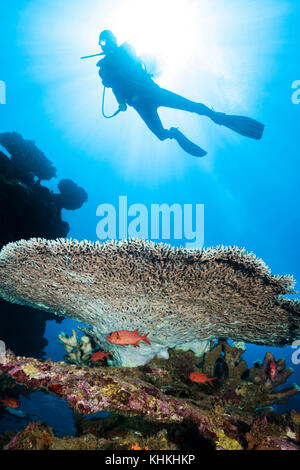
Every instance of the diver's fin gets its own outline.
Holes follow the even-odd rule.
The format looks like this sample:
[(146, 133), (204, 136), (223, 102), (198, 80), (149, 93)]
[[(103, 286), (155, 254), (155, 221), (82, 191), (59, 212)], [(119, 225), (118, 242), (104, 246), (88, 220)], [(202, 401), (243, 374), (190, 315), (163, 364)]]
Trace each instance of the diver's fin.
[(222, 125), (240, 134), (253, 139), (260, 140), (263, 134), (264, 130), (264, 125), (254, 119), (248, 117), (233, 115), (228, 115), (224, 113), (216, 113), (210, 118), (217, 124)]
[(171, 129), (170, 127), (170, 138), (174, 138), (183, 150), (188, 153), (196, 157), (204, 157), (207, 153), (207, 152), (184, 136), (177, 128), (172, 127)]

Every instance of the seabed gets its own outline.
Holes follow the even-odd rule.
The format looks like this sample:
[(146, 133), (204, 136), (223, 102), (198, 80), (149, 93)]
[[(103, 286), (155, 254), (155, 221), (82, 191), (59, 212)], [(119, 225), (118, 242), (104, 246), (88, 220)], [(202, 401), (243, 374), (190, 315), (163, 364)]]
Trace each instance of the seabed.
[[(67, 401), (73, 412), (78, 435), (58, 437), (48, 425), (42, 422), (33, 421), (23, 430), (17, 433), (9, 431), (0, 436), (0, 448), (11, 450), (150, 450), (179, 450), (188, 452), (195, 450), (299, 450), (300, 416), (293, 410), (282, 415), (275, 413), (271, 405), (285, 403), (292, 396), (300, 392), (296, 384), (276, 391), (294, 371), (285, 368), (285, 362), (268, 353), (262, 362), (257, 362), (250, 369), (242, 357), (245, 350), (241, 344), (231, 346), (226, 340), (212, 341), (210, 349), (200, 359), (191, 351), (169, 349), (169, 359), (154, 357), (147, 365), (129, 368), (110, 366), (104, 361), (81, 365), (74, 363), (74, 357), (58, 362), (47, 361), (43, 362), (33, 358), (17, 357), (8, 350), (4, 363), (0, 364), (0, 384), (1, 394), (12, 393), (17, 397), (38, 390), (53, 394)], [(190, 372), (200, 371), (208, 377), (217, 377), (212, 383), (194, 383), (189, 378)], [(268, 361), (274, 361), (278, 374), (272, 381), (267, 377), (264, 364)], [(103, 410), (107, 411), (105, 417), (92, 417)]]

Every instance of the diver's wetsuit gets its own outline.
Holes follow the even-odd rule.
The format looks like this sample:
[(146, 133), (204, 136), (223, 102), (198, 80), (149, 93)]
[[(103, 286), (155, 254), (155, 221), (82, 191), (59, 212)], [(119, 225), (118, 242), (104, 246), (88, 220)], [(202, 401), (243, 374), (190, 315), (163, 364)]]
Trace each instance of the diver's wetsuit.
[(204, 105), (187, 99), (166, 89), (162, 88), (155, 83), (145, 69), (141, 61), (137, 56), (132, 46), (127, 43), (124, 43), (111, 53), (106, 55), (104, 59), (100, 60), (97, 65), (99, 68), (99, 74), (105, 87), (112, 88), (114, 94), (119, 104), (127, 104), (133, 107), (144, 121), (148, 127), (161, 141), (170, 138), (170, 130), (164, 128), (157, 111), (158, 107), (165, 107), (187, 111), (210, 117), (215, 113)]

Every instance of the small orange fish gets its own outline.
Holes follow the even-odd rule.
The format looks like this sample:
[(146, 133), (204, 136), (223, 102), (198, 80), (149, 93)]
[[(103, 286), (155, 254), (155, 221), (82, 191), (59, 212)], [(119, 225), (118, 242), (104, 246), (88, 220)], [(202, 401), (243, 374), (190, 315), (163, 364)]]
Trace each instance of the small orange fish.
[[(139, 443), (135, 443), (131, 448), (131, 449), (136, 450), (142, 450), (142, 448), (137, 444)], [(143, 449), (145, 450), (149, 450), (149, 447), (147, 446)]]
[(107, 339), (110, 343), (115, 344), (122, 346), (131, 345), (138, 347), (139, 347), (139, 341), (143, 341), (150, 345), (151, 344), (148, 338), (147, 337), (149, 333), (148, 333), (144, 336), (140, 336), (139, 333), (138, 329), (134, 331), (126, 330), (120, 330), (110, 333), (107, 337)]
[(208, 378), (206, 374), (199, 372), (191, 372), (189, 378), (190, 380), (196, 383), (203, 383), (203, 384), (208, 382), (212, 387), (212, 381), (217, 379), (215, 378)]
[(138, 443), (135, 443), (132, 447), (131, 449), (134, 450), (142, 450), (141, 447), (139, 447)]
[(0, 399), (0, 403), (4, 406), (6, 407), (13, 408), (15, 409), (20, 407), (20, 404), (18, 400), (14, 398), (12, 398), (6, 397), (8, 398)]
[(95, 353), (91, 355), (91, 360), (94, 362), (99, 360), (103, 360), (106, 356), (107, 359), (109, 355), (113, 353), (110, 352), (109, 352), (102, 351)]

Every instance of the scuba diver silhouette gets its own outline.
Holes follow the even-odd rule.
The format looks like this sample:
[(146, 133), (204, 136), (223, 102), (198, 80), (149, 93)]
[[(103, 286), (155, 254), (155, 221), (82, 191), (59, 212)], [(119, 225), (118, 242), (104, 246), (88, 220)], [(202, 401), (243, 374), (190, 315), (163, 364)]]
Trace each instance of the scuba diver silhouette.
[(241, 116), (232, 116), (214, 111), (203, 104), (189, 100), (157, 85), (152, 79), (152, 75), (148, 73), (142, 61), (137, 55), (133, 47), (126, 42), (118, 46), (117, 37), (109, 30), (105, 30), (100, 33), (99, 44), (102, 49), (104, 57), (97, 63), (100, 77), (105, 88), (111, 88), (119, 104), (118, 110), (113, 116), (122, 111), (126, 111), (128, 105), (134, 108), (154, 135), (162, 141), (174, 138), (184, 151), (194, 156), (201, 157), (205, 156), (207, 152), (191, 141), (176, 128), (172, 127), (168, 129), (164, 128), (157, 111), (158, 107), (164, 107), (187, 111), (208, 117), (217, 124), (225, 126), (242, 135), (259, 140), (263, 135), (264, 125), (253, 119)]

